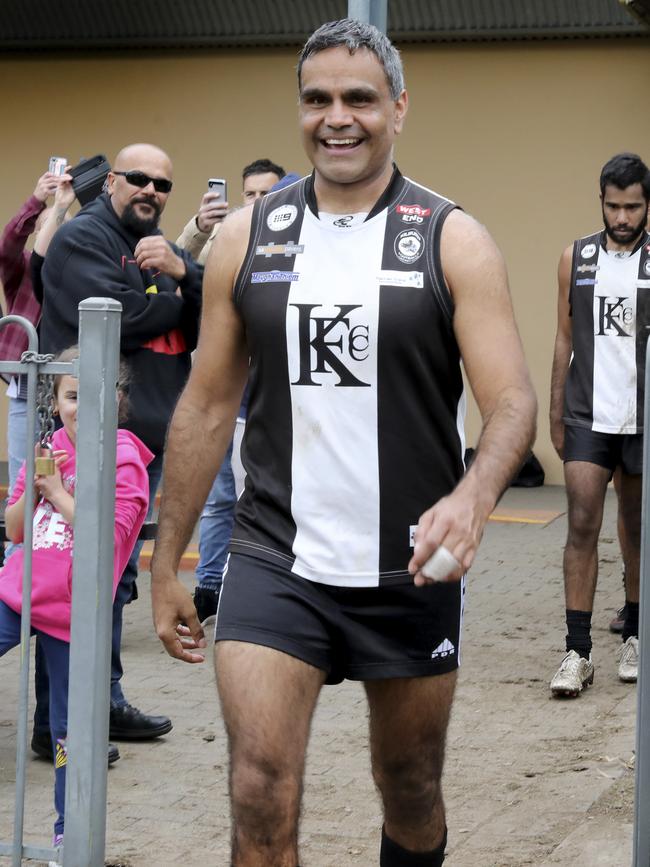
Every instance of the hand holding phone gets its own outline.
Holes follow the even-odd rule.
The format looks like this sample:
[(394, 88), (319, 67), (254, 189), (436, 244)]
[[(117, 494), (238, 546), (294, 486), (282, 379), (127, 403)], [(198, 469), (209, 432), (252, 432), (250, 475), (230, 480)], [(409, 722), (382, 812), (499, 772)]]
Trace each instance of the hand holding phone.
[(203, 196), (196, 219), (197, 226), (199, 230), (205, 233), (211, 232), (216, 223), (223, 221), (228, 213), (227, 190), (227, 185), (225, 179), (211, 178), (208, 182), (208, 190)]

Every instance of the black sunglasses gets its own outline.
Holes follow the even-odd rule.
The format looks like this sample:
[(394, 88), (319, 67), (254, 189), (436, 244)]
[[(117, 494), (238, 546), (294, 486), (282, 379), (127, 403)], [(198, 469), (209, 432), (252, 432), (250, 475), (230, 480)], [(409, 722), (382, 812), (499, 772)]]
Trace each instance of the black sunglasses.
[(156, 192), (163, 193), (169, 193), (172, 188), (173, 182), (165, 178), (154, 178), (149, 176), (143, 172), (136, 170), (128, 171), (113, 171), (113, 174), (125, 177), (128, 183), (139, 188), (143, 188), (152, 182)]

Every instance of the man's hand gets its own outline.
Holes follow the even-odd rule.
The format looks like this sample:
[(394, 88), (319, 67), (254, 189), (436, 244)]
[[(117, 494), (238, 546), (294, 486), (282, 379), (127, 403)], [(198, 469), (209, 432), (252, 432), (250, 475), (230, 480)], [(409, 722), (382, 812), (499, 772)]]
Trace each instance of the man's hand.
[(135, 247), (134, 253), (137, 264), (142, 270), (146, 269), (167, 274), (177, 280), (181, 280), (186, 274), (186, 266), (182, 258), (175, 254), (168, 242), (159, 234), (142, 238)]
[(550, 422), (550, 433), (552, 444), (561, 460), (563, 459), (564, 449), (565, 427), (564, 422), (560, 419), (554, 419), (552, 418)]
[(221, 194), (215, 191), (209, 191), (203, 195), (196, 219), (196, 223), (199, 230), (207, 234), (211, 232), (215, 224), (223, 221), (228, 213), (228, 202), (221, 201)]
[(483, 531), (491, 510), (473, 490), (473, 485), (466, 477), (451, 494), (441, 499), (421, 516), (416, 530), (414, 552), (407, 569), (414, 577), (414, 585), (421, 586), (433, 583), (433, 579), (423, 576), (421, 569), (440, 546), (444, 546), (460, 565), (459, 569), (451, 570), (445, 577), (438, 580), (452, 581), (459, 580), (471, 566), (482, 537)]
[(49, 171), (40, 177), (32, 194), (40, 201), (45, 203), (49, 197), (55, 193), (60, 179)]
[(206, 640), (190, 593), (176, 577), (160, 579), (153, 574), (151, 588), (154, 626), (157, 634), (170, 656), (189, 663), (199, 663), (204, 661), (205, 657)]

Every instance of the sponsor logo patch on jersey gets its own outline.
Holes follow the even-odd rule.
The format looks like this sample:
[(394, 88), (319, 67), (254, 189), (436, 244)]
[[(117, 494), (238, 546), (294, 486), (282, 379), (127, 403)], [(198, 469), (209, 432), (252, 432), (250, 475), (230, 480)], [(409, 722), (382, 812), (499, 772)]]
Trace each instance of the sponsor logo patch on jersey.
[(283, 255), (288, 258), (294, 255), (300, 254), (304, 252), (304, 245), (296, 244), (292, 242), (288, 242), (287, 244), (273, 244), (261, 245), (256, 247), (255, 255), (260, 256), (264, 256), (268, 258), (274, 255)]
[(424, 237), (415, 229), (403, 230), (398, 234), (395, 240), (394, 245), (395, 254), (399, 260), (407, 264), (414, 262), (419, 259), (423, 252), (425, 247)]
[(416, 216), (424, 218), (431, 215), (431, 208), (424, 208), (418, 205), (398, 205), (396, 208), (396, 213), (402, 215)]
[(597, 284), (595, 278), (581, 278), (583, 279), (578, 279), (576, 280), (576, 284), (577, 286), (588, 285), (593, 285)]
[(599, 270), (599, 266), (592, 264), (582, 264), (576, 268), (577, 273), (582, 273), (595, 272)]
[(591, 258), (596, 254), (597, 248), (595, 244), (591, 243), (586, 245), (581, 249), (580, 253), (581, 257), (587, 259)]
[(390, 286), (418, 288), (423, 288), (423, 272), (415, 271), (382, 270), (377, 274), (377, 279), (380, 284)]
[(292, 225), (297, 217), (298, 212), (296, 206), (290, 204), (286, 204), (272, 210), (267, 217), (267, 225), (270, 230), (275, 231), (280, 231)]
[(272, 270), (267, 272), (253, 272), (251, 276), (251, 283), (269, 283), (294, 282), (299, 279), (299, 273), (287, 271)]
[(431, 208), (424, 208), (418, 205), (399, 205), (395, 209), (396, 213), (400, 215), (402, 222), (413, 224), (419, 224), (423, 223), (425, 218), (430, 216), (431, 212)]
[(352, 223), (354, 219), (354, 215), (347, 215), (339, 218), (334, 221), (333, 225), (339, 228), (348, 228)]
[(644, 263), (643, 270), (646, 275), (650, 276), (650, 260), (649, 260)]

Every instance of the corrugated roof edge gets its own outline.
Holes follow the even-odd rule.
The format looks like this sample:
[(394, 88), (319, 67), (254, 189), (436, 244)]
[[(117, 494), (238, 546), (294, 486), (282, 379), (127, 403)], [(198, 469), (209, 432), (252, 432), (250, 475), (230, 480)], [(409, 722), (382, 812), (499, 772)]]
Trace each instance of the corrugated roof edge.
[[(135, 37), (112, 39), (56, 40), (43, 39), (5, 40), (0, 39), (0, 52), (20, 52), (29, 53), (44, 51), (55, 53), (68, 52), (86, 52), (90, 50), (120, 51), (146, 48), (151, 49), (192, 49), (260, 47), (283, 47), (302, 46), (310, 34), (306, 33), (239, 36), (235, 39), (231, 36), (163, 37)], [(549, 41), (609, 39), (615, 38), (638, 39), (650, 39), (650, 29), (632, 25), (628, 27), (603, 27), (587, 30), (583, 27), (572, 27), (544, 30), (500, 29), (490, 30), (468, 30), (433, 32), (390, 32), (391, 39), (398, 45), (422, 43)]]

